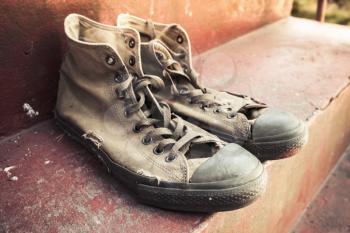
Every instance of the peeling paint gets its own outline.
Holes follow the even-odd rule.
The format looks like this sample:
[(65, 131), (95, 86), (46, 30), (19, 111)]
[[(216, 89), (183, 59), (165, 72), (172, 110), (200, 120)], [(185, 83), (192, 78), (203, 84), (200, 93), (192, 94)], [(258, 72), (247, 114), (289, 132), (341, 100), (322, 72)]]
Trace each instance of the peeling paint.
[(23, 109), (26, 113), (26, 115), (30, 117), (30, 118), (34, 118), (39, 115), (39, 112), (34, 110), (30, 104), (26, 103), (24, 103), (22, 107)]
[(311, 102), (309, 100), (309, 104), (314, 107), (314, 111), (310, 112), (312, 113), (305, 119), (308, 121), (312, 119), (318, 114), (322, 112), (328, 108), (332, 103), (332, 102), (340, 97), (350, 86), (350, 76), (348, 77), (349, 81), (346, 84), (346, 85), (340, 88), (336, 93), (336, 94), (330, 97), (329, 98), (327, 102), (324, 106), (319, 107)]
[(192, 15), (191, 7), (190, 0), (186, 0), (185, 3), (185, 14), (191, 17)]
[(37, 184), (40, 184), (44, 182), (45, 180), (42, 178), (40, 178), (37, 182)]
[(13, 181), (17, 181), (18, 179), (18, 177), (17, 176), (13, 176), (11, 172), (11, 170), (16, 169), (14, 168), (18, 168), (15, 166), (10, 166), (3, 169), (3, 170), (6, 174), (8, 178), (8, 180)]
[(154, 0), (151, 0), (149, 12), (150, 17), (151, 16), (153, 16), (155, 12), (154, 11)]
[(8, 179), (11, 181), (17, 181), (18, 179), (18, 177), (17, 176), (13, 176)]
[(12, 175), (12, 173), (10, 171), (16, 168), (16, 166), (11, 166), (4, 168), (3, 172), (4, 171), (7, 175), (8, 177)]

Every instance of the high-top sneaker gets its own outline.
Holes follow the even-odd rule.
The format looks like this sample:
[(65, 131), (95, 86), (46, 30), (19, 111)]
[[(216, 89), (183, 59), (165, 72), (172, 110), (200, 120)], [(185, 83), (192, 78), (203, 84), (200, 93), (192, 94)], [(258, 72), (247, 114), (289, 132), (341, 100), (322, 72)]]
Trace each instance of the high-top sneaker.
[(65, 32), (68, 39), (68, 50), (62, 65), (56, 109), (56, 118), (59, 125), (70, 135), (81, 143), (100, 159), (110, 172), (123, 182), (144, 202), (158, 207), (177, 210), (206, 212), (236, 209), (249, 204), (259, 197), (266, 187), (266, 174), (262, 165), (258, 159), (237, 144), (227, 144), (216, 137), (172, 114), (168, 105), (157, 101), (152, 93), (152, 89), (161, 89), (164, 85), (162, 79), (153, 75), (147, 75), (142, 71), (140, 51), (141, 42), (138, 32), (130, 28), (104, 25), (77, 14), (71, 14), (64, 20)]
[(255, 155), (262, 161), (285, 158), (296, 154), (307, 141), (307, 129), (304, 123), (293, 115), (275, 108), (269, 108), (264, 104), (247, 96), (225, 92), (221, 92), (208, 88), (202, 87), (198, 82), (198, 75), (192, 67), (190, 40), (185, 30), (177, 24), (164, 24), (158, 23), (121, 13), (116, 21), (119, 26), (129, 26), (139, 31), (142, 42), (142, 52), (143, 68), (146, 73), (162, 77), (165, 83), (165, 87), (157, 92), (157, 99), (168, 103), (174, 112), (185, 119), (218, 136), (225, 141), (238, 143)]

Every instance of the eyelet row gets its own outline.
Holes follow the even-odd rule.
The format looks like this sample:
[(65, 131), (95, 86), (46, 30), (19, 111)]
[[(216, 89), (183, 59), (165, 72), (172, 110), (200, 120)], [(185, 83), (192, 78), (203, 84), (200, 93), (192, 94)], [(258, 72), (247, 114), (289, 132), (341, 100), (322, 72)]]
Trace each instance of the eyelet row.
[[(114, 81), (117, 83), (121, 83), (124, 82), (127, 78), (125, 74), (121, 72), (117, 72), (114, 77)], [(110, 65), (114, 65), (116, 62), (116, 56), (112, 55), (107, 55), (105, 59), (107, 64)], [(136, 44), (135, 39), (131, 37), (128, 43), (128, 44), (130, 48), (134, 48)], [(119, 99), (124, 99), (126, 93), (124, 92), (118, 92), (118, 90), (116, 90), (117, 95)], [(136, 60), (134, 56), (131, 56), (129, 59), (129, 65), (133, 66), (136, 62)], [(129, 117), (127, 112), (125, 110), (124, 115), (127, 117)]]
[[(144, 145), (148, 145), (152, 143), (153, 141), (152, 137), (146, 136), (142, 138), (142, 142)], [(158, 146), (154, 147), (153, 152), (156, 155), (160, 155), (164, 152), (164, 148), (162, 149), (159, 148), (159, 144)], [(173, 155), (169, 155), (165, 157), (165, 161), (167, 162), (171, 162), (175, 160), (176, 158), (177, 157)]]
[[(116, 63), (116, 59), (115, 57), (111, 55), (107, 55), (105, 59), (106, 63), (109, 65), (114, 65)], [(136, 63), (136, 58), (133, 56), (132, 55), (129, 59), (129, 65), (134, 66)]]
[[(131, 37), (128, 43), (129, 48), (131, 48), (131, 49), (135, 47), (136, 44), (135, 39)], [(136, 60), (134, 56), (131, 56), (129, 59), (129, 65), (134, 66), (136, 62)]]
[[(180, 44), (182, 44), (184, 41), (184, 39), (182, 35), (178, 35), (176, 39), (176, 41)], [(184, 73), (188, 74), (189, 69), (188, 68), (186, 64), (182, 64), (182, 66)], [(180, 51), (183, 52), (180, 54), (182, 54), (181, 58), (184, 58), (185, 56), (185, 55), (184, 51)]]
[[(116, 62), (116, 57), (112, 55), (107, 55), (105, 59), (106, 63), (109, 65), (114, 65)], [(129, 48), (134, 48), (136, 44), (135, 40), (134, 38), (130, 38), (130, 41), (129, 39), (128, 44)], [(133, 56), (132, 55), (129, 59), (129, 65), (133, 66), (134, 64), (135, 66), (136, 60), (134, 56)]]

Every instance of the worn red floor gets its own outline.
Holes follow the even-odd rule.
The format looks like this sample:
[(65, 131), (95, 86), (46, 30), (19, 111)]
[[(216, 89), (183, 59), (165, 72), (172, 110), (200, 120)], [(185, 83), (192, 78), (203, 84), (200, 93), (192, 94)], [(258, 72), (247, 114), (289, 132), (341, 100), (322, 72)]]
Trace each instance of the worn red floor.
[(125, 232), (190, 232), (207, 216), (196, 214), (189, 214), (166, 211), (139, 204), (127, 189), (106, 172), (96, 159), (79, 145), (67, 137), (52, 121), (48, 121), (12, 137), (0, 143), (0, 200), (0, 232)]
[(343, 157), (339, 162), (338, 165), (332, 173), (320, 192), (308, 208), (293, 232), (294, 233), (350, 233), (350, 146), (349, 146)]

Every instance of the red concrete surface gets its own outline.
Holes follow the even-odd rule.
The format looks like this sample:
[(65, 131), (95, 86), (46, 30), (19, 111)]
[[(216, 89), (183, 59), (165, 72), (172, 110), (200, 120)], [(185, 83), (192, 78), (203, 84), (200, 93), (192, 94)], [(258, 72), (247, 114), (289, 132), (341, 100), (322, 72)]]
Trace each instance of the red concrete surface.
[[(50, 120), (2, 142), (0, 148), (0, 166), (2, 170), (0, 174), (0, 232), (120, 232), (189, 232), (202, 222), (205, 216), (170, 212), (138, 204), (125, 187), (118, 182), (104, 170), (103, 166), (86, 151), (62, 133)], [(3, 170), (9, 166), (14, 166), (9, 177)], [(17, 181), (9, 180), (14, 176), (18, 177)]]
[[(1, 62), (0, 71), (0, 111), (0, 137), (13, 133), (52, 116), (51, 112), (54, 106), (56, 95), (59, 68), (65, 48), (65, 40), (63, 32), (63, 20), (66, 15), (73, 12), (82, 14), (104, 23), (115, 24), (116, 15), (120, 13), (128, 13), (166, 23), (176, 22), (183, 25), (188, 31), (192, 39), (195, 53), (201, 52), (268, 23), (289, 15), (293, 0), (240, 1), (212, 0), (188, 0), (184, 1), (172, 0), (167, 1), (159, 0), (145, 0), (141, 1), (129, 0), (77, 0), (71, 1), (59, 0), (51, 1), (37, 0), (31, 1), (9, 0), (1, 0), (0, 5), (0, 35), (0, 58)], [(40, 114), (31, 120), (22, 109), (24, 103), (28, 103)]]
[[(290, 111), (308, 122), (310, 129), (310, 140), (304, 150), (292, 158), (272, 163), (268, 166), (269, 182), (266, 194), (255, 203), (241, 210), (219, 213), (211, 215), (187, 214), (160, 210), (137, 203), (126, 189), (103, 171), (102, 167), (87, 152), (70, 140), (54, 127), (51, 121), (36, 126), (3, 140), (0, 146), (0, 166), (3, 170), (10, 166), (15, 166), (10, 175), (0, 171), (0, 232), (178, 232), (218, 232), (281, 233), (289, 231), (298, 217), (313, 197), (344, 150), (350, 139), (350, 88), (349, 84), (350, 28), (318, 23), (300, 19), (290, 18), (263, 28), (226, 44), (204, 54), (197, 59), (196, 65), (203, 73), (202, 82), (214, 87), (231, 91), (252, 94), (270, 104)], [(18, 180), (11, 180), (13, 176), (17, 176)]]
[(349, 145), (342, 158), (339, 162), (336, 168), (330, 175), (327, 181), (322, 189), (315, 199), (308, 208), (293, 232), (294, 233), (346, 233), (350, 232), (350, 165), (350, 147)]
[[(269, 175), (269, 182), (266, 195), (255, 204), (244, 209), (230, 213), (221, 213), (214, 215), (208, 223), (207, 232), (239, 232), (279, 233), (288, 232), (313, 197), (344, 150), (350, 139), (350, 88), (349, 84), (350, 70), (349, 62), (350, 52), (350, 28), (328, 24), (321, 24), (314, 21), (291, 18), (273, 24), (241, 37), (216, 49), (203, 54), (198, 65), (206, 64), (213, 69), (202, 67), (204, 73), (203, 82), (215, 88), (239, 91), (256, 97), (273, 106), (277, 106), (292, 112), (303, 119), (307, 119), (310, 130), (309, 143), (296, 157), (273, 163), (268, 169)], [(218, 79), (208, 79), (209, 75)]]

